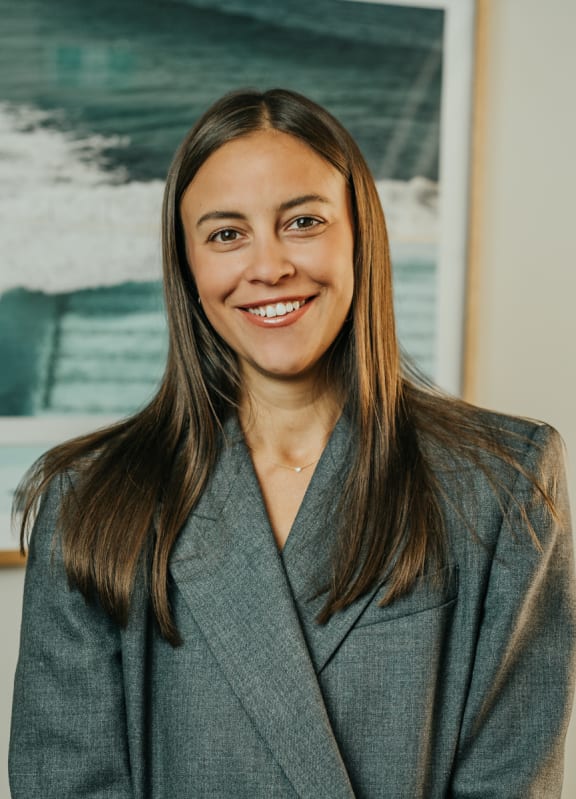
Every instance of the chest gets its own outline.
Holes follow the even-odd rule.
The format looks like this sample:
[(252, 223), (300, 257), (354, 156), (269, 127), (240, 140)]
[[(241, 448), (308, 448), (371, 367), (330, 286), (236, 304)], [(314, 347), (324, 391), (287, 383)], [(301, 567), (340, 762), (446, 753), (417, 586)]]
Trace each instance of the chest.
[[(176, 795), (201, 784), (204, 795), (244, 797), (264, 796), (291, 797), (379, 796), (382, 784), (392, 786), (389, 796), (399, 799), (429, 799), (443, 792), (422, 794), (431, 772), (452, 748), (444, 735), (438, 752), (434, 746), (435, 696), (448, 696), (443, 708), (443, 722), (448, 730), (457, 731), (467, 680), (466, 673), (450, 669), (450, 686), (446, 685), (445, 647), (457, 628), (454, 578), (440, 590), (422, 590), (395, 609), (380, 609), (375, 595), (368, 603), (351, 609), (331, 625), (309, 631), (303, 605), (295, 615), (296, 596), (287, 597), (287, 586), (253, 563), (251, 572), (244, 563), (245, 593), (212, 580), (214, 593), (208, 606), (205, 593), (193, 592), (180, 581), (172, 588), (172, 605), (184, 644), (176, 650), (154, 635), (147, 661), (150, 702), (145, 730), (151, 761), (152, 796), (165, 796), (169, 785)], [(345, 764), (347, 777), (338, 776), (339, 788), (325, 784), (336, 768), (336, 762)], [(355, 793), (347, 794), (342, 787), (349, 778)]]
[[(387, 608), (379, 607), (380, 585), (320, 626), (315, 619), (326, 598), (317, 590), (329, 581), (336, 530), (339, 474), (326, 456), (316, 469), (289, 483), (281, 472), (266, 481), (245, 459), (220, 473), (207, 500), (185, 527), (171, 559), (171, 607), (184, 644), (175, 650), (155, 635), (145, 659), (134, 657), (129, 662), (146, 663), (146, 694), (151, 698), (143, 731), (151, 755), (152, 773), (159, 785), (173, 785), (172, 795), (185, 795), (201, 784), (203, 795), (245, 797), (268, 796), (325, 799), (380, 796), (382, 785), (392, 786), (386, 799), (433, 799), (446, 795), (442, 775), (449, 772), (449, 759), (456, 742), (445, 737), (457, 734), (469, 674), (466, 670), (476, 638), (463, 622), (465, 606), (457, 602), (458, 570), (437, 585), (424, 583), (413, 594)], [(438, 735), (436, 698), (450, 697), (443, 705), (442, 722), (448, 732)], [(460, 666), (446, 663), (451, 651), (458, 652)]]
[(273, 535), (279, 550), (284, 548), (308, 489), (313, 473), (313, 468), (305, 468), (300, 471), (275, 465), (256, 459), (254, 461), (254, 468)]

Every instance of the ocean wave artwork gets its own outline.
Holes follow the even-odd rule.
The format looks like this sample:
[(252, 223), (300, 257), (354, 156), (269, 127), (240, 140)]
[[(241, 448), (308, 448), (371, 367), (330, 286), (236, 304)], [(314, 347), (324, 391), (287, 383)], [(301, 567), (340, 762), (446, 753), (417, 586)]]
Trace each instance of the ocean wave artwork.
[(372, 168), (389, 225), (395, 277), (395, 302), (400, 338), (404, 349), (427, 374), (434, 376), (439, 196), (438, 168), (443, 12), (438, 10), (321, 0), (311, 23), (308, 3), (281, 4), (282, 12), (270, 14), (271, 3), (234, 0), (195, 2), (95, 0), (83, 5), (69, 0), (0, 0), (0, 230), (0, 416), (124, 415), (143, 405), (153, 394), (163, 372), (167, 340), (161, 285), (160, 214), (164, 178), (174, 147), (209, 102), (235, 86), (286, 86), (310, 95), (333, 111), (355, 135)]

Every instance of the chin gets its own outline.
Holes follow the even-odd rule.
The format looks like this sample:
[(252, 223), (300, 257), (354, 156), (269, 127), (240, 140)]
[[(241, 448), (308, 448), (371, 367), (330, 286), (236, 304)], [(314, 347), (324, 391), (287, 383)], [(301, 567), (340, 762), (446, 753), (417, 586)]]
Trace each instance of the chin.
[(251, 367), (264, 377), (268, 377), (275, 380), (284, 380), (288, 381), (309, 378), (315, 374), (317, 364), (309, 364), (300, 362), (279, 364), (277, 361), (273, 363), (265, 363), (259, 362), (251, 364)]

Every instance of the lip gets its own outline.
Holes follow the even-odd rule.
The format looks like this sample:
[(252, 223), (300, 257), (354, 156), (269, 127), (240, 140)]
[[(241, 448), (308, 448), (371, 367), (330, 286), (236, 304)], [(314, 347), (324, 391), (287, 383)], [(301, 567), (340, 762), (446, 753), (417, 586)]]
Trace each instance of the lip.
[[(312, 305), (317, 295), (301, 296), (297, 296), (292, 295), (288, 296), (265, 300), (263, 300), (237, 307), (243, 314), (244, 318), (250, 323), (258, 327), (269, 328), (287, 327), (292, 325), (298, 321), (309, 309)], [(295, 301), (303, 303), (299, 309), (282, 316), (272, 317), (263, 317), (250, 313), (248, 309), (270, 305), (274, 305), (278, 303), (294, 302)]]
[(284, 303), (298, 301), (296, 302), (306, 303), (314, 298), (317, 295), (286, 295), (272, 298), (265, 298), (255, 302), (247, 303), (237, 307), (241, 310), (262, 307), (268, 305), (275, 305), (279, 303)]

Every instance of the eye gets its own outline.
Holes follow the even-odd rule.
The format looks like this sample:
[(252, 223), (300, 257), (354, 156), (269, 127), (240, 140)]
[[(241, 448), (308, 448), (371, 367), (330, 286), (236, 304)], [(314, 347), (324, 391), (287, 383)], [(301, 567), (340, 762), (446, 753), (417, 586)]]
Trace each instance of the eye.
[(310, 216), (300, 216), (290, 222), (288, 226), (288, 230), (307, 230), (315, 227), (323, 223), (322, 221), (314, 217)]
[(239, 232), (233, 229), (227, 228), (216, 231), (209, 236), (208, 241), (212, 242), (223, 243), (229, 243), (237, 241), (239, 236)]

